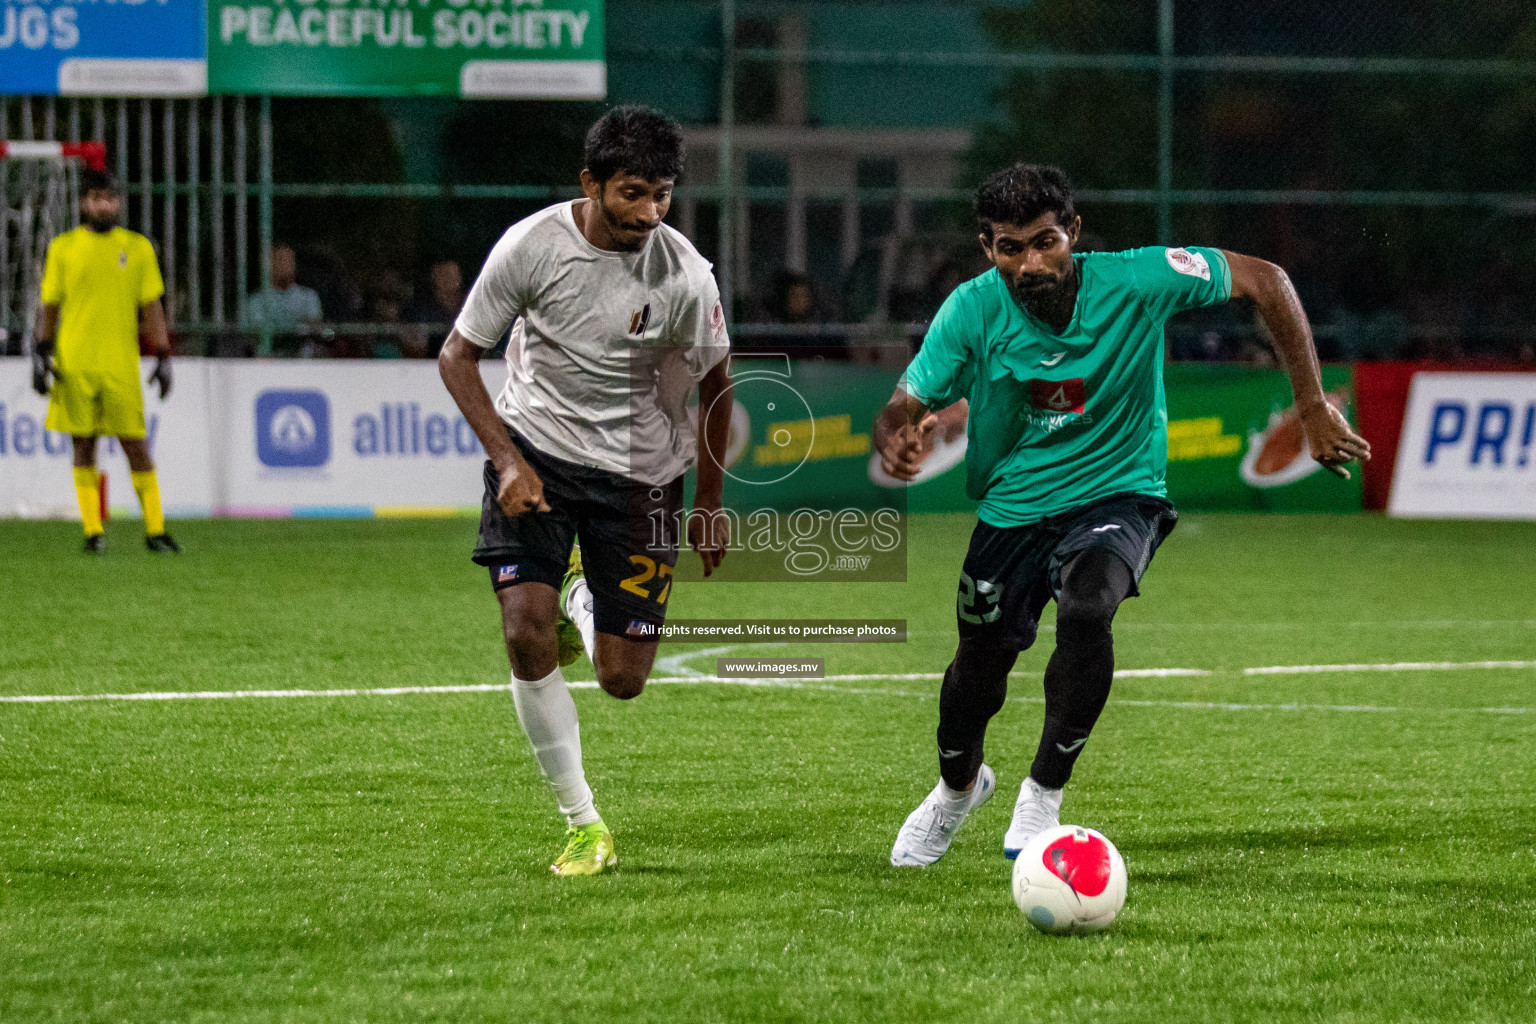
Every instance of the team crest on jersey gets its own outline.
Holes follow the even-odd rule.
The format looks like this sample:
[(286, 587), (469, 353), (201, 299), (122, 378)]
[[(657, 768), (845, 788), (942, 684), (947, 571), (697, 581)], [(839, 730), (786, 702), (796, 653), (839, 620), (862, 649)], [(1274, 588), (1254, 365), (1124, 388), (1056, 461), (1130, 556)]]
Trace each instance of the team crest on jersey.
[(1059, 414), (1084, 412), (1086, 394), (1085, 381), (1081, 377), (1063, 381), (1033, 380), (1029, 381), (1031, 402), (1035, 408)]
[(1205, 257), (1182, 248), (1170, 248), (1165, 250), (1166, 259), (1172, 268), (1179, 273), (1200, 278), (1206, 281), (1211, 281), (1211, 272), (1208, 262)]
[(637, 336), (643, 336), (648, 326), (651, 315), (651, 306), (647, 302), (643, 309), (633, 312), (628, 333)]
[(516, 580), (519, 568), (518, 564), (512, 564), (510, 565), (504, 565), (497, 568), (495, 581), (497, 584), (510, 582)]

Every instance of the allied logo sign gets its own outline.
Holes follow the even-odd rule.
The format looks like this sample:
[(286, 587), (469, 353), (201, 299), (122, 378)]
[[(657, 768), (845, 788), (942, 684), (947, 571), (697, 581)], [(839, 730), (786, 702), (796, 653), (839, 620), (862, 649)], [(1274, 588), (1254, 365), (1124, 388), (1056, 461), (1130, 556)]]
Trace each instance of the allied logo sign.
[(258, 459), (263, 465), (274, 468), (315, 468), (325, 465), (331, 458), (331, 429), (329, 401), (323, 392), (307, 390), (270, 390), (259, 393), (255, 405), (255, 434)]

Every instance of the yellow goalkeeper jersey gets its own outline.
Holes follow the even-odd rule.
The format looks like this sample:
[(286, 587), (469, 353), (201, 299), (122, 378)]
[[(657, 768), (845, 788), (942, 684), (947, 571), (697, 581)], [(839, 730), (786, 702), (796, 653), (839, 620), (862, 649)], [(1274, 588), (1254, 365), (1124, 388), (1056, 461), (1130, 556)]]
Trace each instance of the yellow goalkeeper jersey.
[(47, 251), (41, 297), (44, 303), (61, 307), (54, 362), (64, 380), (72, 373), (137, 382), (139, 351), (139, 308), (161, 297), (165, 290), (152, 245), (145, 236), (118, 226), (103, 234), (82, 226), (54, 238)]

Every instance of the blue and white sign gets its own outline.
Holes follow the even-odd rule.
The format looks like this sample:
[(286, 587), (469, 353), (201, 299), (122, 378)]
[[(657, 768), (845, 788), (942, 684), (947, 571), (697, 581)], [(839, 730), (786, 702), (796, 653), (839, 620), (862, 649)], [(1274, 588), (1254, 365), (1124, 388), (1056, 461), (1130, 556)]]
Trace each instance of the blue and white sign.
[[(29, 360), (22, 358), (0, 358), (0, 517), (78, 518), (78, 508), (72, 482), (72, 445), (68, 435), (43, 429), (49, 401), (31, 391)], [(159, 471), (165, 510), (171, 516), (208, 515), (214, 503), (215, 477), (211, 438), (210, 369), (213, 361), (181, 360), (176, 367), (176, 387), (164, 403), (147, 391), (145, 400), (146, 440)], [(98, 465), (107, 476), (110, 503), (115, 514), (140, 514), (125, 458), (116, 440), (103, 438), (98, 446)], [(149, 375), (154, 360), (143, 360), (138, 374), (141, 381)]]
[[(220, 489), (213, 499), (217, 513), (238, 516), (359, 516), (433, 510), (466, 510), (478, 506), (483, 489), (484, 450), (441, 382), (434, 363), (423, 361), (293, 361), (210, 360), (225, 401), (222, 420), (212, 428), (216, 447), (223, 452)], [(483, 367), (489, 389), (498, 389), (505, 375), (502, 364), (488, 361)]]
[(331, 460), (330, 402), (322, 391), (307, 390), (269, 390), (258, 395), (255, 406), (255, 435), (257, 458), (263, 465), (275, 468), (318, 468)]
[(1389, 510), (1395, 516), (1414, 517), (1536, 520), (1536, 373), (1417, 373), (1413, 378), (1395, 468)]
[(0, 0), (0, 94), (150, 96), (201, 96), (207, 93), (206, 5), (203, 0)]
[[(427, 361), (283, 361), (179, 359), (174, 392), (165, 403), (146, 393), (148, 440), (160, 473), (163, 499), (170, 515), (281, 516), (359, 516), (471, 512), (479, 508), (483, 489), (484, 449), (442, 384), (435, 363)], [(77, 518), (69, 437), (43, 428), (48, 402), (31, 392), (29, 360), (0, 357), (0, 516)], [(102, 443), (114, 509), (138, 513), (125, 462), (114, 441)], [(505, 378), (504, 363), (487, 360), (481, 366), (489, 394), (499, 392)], [(147, 378), (152, 361), (144, 361), (139, 379)]]

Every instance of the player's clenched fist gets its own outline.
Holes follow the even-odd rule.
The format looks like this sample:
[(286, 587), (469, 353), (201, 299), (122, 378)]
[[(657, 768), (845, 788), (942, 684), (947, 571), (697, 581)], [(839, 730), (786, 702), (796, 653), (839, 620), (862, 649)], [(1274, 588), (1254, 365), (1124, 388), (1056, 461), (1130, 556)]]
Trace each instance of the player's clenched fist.
[(551, 507), (545, 502), (542, 481), (534, 470), (519, 454), (505, 465), (498, 467), (500, 479), (497, 496), (498, 504), (508, 516), (517, 516), (527, 511), (549, 512)]
[(934, 433), (938, 420), (937, 416), (930, 411), (917, 424), (906, 424), (888, 432), (881, 450), (882, 466), (886, 473), (899, 479), (909, 481), (914, 479), (922, 463), (932, 451), (934, 443)]

